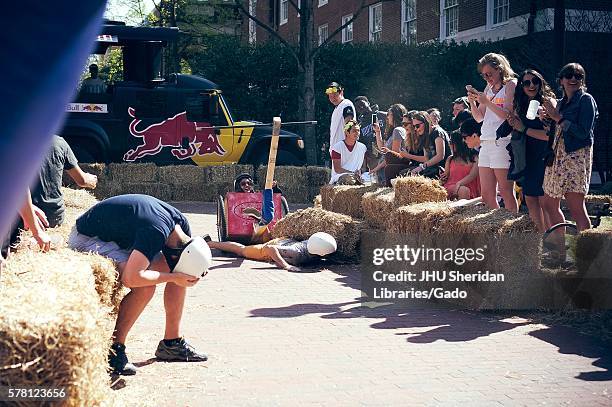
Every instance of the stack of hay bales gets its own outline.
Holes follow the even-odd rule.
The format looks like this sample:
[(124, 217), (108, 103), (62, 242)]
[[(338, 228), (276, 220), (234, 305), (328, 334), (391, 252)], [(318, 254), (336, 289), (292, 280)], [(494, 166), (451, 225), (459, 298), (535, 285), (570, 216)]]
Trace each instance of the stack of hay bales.
[(69, 249), (61, 249), (42, 254), (25, 250), (13, 254), (6, 264), (0, 277), (0, 364), (2, 371), (0, 378), (0, 386), (22, 387), (31, 386), (54, 388), (66, 388), (67, 398), (65, 405), (96, 405), (111, 404), (113, 397), (107, 371), (107, 358), (112, 328), (108, 307), (102, 306), (95, 289), (96, 283), (88, 255), (78, 255)]
[[(252, 166), (237, 164), (207, 166), (203, 167), (192, 165), (157, 166), (152, 163), (114, 163), (109, 165), (101, 164), (79, 164), (83, 170), (98, 176), (98, 186), (93, 192), (98, 199), (102, 199), (121, 194), (138, 193), (150, 195), (165, 201), (201, 201), (214, 202), (217, 197), (233, 190), (233, 181), (240, 173), (247, 173), (258, 180), (262, 188), (265, 181), (266, 167), (260, 167), (256, 175)], [(330, 169), (320, 167), (301, 167), (281, 166), (276, 168), (275, 177), (289, 202), (302, 203), (310, 203), (319, 192), (320, 186), (326, 184), (330, 177)], [(64, 185), (74, 187), (74, 183), (68, 175), (64, 174)]]
[(395, 179), (394, 186), (395, 198), (398, 206), (428, 202), (442, 202), (447, 200), (447, 193), (445, 188), (436, 180), (420, 176), (409, 176), (407, 177), (399, 177)]
[(215, 199), (217, 190), (207, 187), (206, 180), (205, 168), (197, 166), (187, 165), (176, 165), (174, 166), (167, 166), (158, 168), (160, 184), (168, 185), (171, 192), (171, 197), (167, 200), (178, 201), (211, 201)]
[(291, 213), (277, 222), (273, 230), (272, 234), (274, 238), (286, 237), (298, 240), (306, 240), (313, 234), (317, 232), (325, 232), (330, 234), (336, 239), (338, 246), (338, 255), (345, 260), (354, 261), (358, 261), (359, 257), (358, 248), (363, 222), (354, 220), (349, 216), (332, 212), (319, 208), (308, 208)]
[[(322, 185), (326, 185), (330, 177), (330, 171), (328, 168), (318, 167), (277, 166), (275, 170), (274, 178), (277, 182), (285, 197), (290, 203), (310, 203), (317, 196)], [(257, 171), (257, 178), (259, 187), (263, 189), (265, 185), (267, 166), (260, 166)]]
[(453, 212), (447, 202), (425, 202), (408, 205), (400, 206), (391, 213), (389, 217), (389, 231), (393, 233), (423, 233), (430, 234), (436, 232), (441, 222), (449, 217)]
[(109, 192), (111, 196), (127, 193), (142, 194), (150, 195), (165, 201), (171, 200), (172, 194), (171, 187), (169, 184), (160, 182), (157, 164), (149, 163), (134, 164), (128, 163), (113, 163), (108, 165), (108, 174), (111, 187)]
[(577, 290), (583, 296), (587, 295), (594, 308), (603, 309), (608, 309), (612, 308), (612, 298), (610, 294), (612, 287), (611, 271), (612, 267), (612, 230), (603, 226), (598, 228), (586, 230), (580, 233), (576, 239), (575, 251), (576, 265), (578, 270), (577, 281)]
[(322, 200), (322, 208), (326, 210), (347, 215), (356, 218), (362, 219), (364, 215), (362, 204), (362, 199), (365, 193), (374, 191), (378, 189), (378, 185), (370, 185), (354, 186), (340, 185), (336, 186), (326, 185), (320, 188)]
[(374, 228), (381, 229), (388, 229), (391, 227), (390, 223), (391, 214), (396, 207), (395, 194), (393, 188), (384, 188), (380, 188), (374, 191), (365, 193), (362, 198), (361, 204), (363, 209), (364, 217), (368, 225)]

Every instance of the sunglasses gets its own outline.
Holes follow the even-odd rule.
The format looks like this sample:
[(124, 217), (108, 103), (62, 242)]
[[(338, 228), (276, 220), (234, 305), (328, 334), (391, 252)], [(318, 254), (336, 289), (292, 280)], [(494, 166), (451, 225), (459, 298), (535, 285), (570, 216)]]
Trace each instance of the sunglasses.
[(489, 72), (485, 72), (487, 73), (481, 73), (481, 77), (484, 79), (492, 78), (494, 74), (495, 73)]
[(338, 88), (336, 87), (330, 87), (325, 90), (325, 93), (329, 95), (330, 94), (336, 93), (338, 92)]
[(413, 125), (416, 129), (420, 129), (423, 125), (424, 127), (424, 123), (418, 123)]
[(537, 86), (541, 85), (541, 81), (539, 78), (535, 77), (531, 79), (532, 80), (526, 79), (522, 81), (522, 86), (525, 87), (530, 87), (533, 83), (533, 86)]
[(562, 78), (566, 78), (564, 79), (570, 80), (573, 78), (575, 78), (577, 80), (581, 81), (584, 79), (584, 75), (580, 73), (573, 73), (569, 72), (562, 75)]
[(253, 182), (252, 181), (244, 180), (240, 182), (240, 186), (249, 186), (253, 185)]

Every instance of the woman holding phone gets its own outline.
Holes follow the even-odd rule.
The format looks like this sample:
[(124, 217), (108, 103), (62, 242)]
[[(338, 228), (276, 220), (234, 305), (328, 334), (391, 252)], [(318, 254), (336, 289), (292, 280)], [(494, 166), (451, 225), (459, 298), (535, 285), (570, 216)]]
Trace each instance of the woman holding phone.
[(498, 186), (506, 209), (512, 212), (518, 211), (516, 198), (514, 194), (513, 182), (507, 179), (510, 162), (510, 156), (506, 148), (510, 141), (510, 137), (496, 140), (496, 130), (506, 119), (512, 107), (516, 85), (516, 75), (513, 71), (506, 57), (500, 54), (490, 53), (483, 56), (478, 63), (478, 70), (487, 84), (483, 92), (479, 92), (470, 85), (466, 86), (471, 111), (474, 118), (477, 122), (482, 123), (481, 146), (479, 156), (479, 175), (483, 202), (490, 208), (500, 208), (497, 199), (497, 190)]
[[(406, 138), (406, 131), (402, 125), (403, 116), (408, 112), (404, 105), (397, 103), (399, 104), (393, 104), (388, 110), (386, 119), (385, 140), (383, 140), (380, 127), (377, 122), (372, 124), (376, 138), (377, 147), (383, 154), (392, 151), (399, 152), (403, 146)], [(387, 164), (387, 157), (385, 156), (375, 168), (371, 169), (371, 173), (377, 173), (377, 177), (379, 180), (383, 177), (378, 177), (378, 172), (384, 169)]]

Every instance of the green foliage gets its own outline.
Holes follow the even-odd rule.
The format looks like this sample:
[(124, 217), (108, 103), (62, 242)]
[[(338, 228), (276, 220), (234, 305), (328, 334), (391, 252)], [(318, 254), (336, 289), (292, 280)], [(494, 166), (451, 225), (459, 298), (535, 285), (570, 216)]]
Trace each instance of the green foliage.
[(109, 83), (117, 82), (123, 80), (123, 67), (122, 52), (120, 48), (116, 47), (111, 47), (107, 52), (104, 57), (100, 59), (98, 63), (99, 69), (99, 74), (102, 79)]

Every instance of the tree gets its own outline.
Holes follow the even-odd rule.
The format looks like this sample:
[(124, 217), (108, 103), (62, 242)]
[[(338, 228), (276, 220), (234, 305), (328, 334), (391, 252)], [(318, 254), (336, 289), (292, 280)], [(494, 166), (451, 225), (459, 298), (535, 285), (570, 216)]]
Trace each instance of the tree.
[[(271, 26), (249, 12), (247, 4), (246, 8), (243, 0), (234, 0), (237, 7), (247, 18), (253, 21), (289, 49), (297, 65), (298, 79), (300, 86), (298, 96), (299, 116), (301, 120), (315, 120), (315, 99), (314, 95), (315, 59), (320, 51), (324, 47), (347, 26), (353, 23), (362, 12), (370, 4), (366, 0), (362, 0), (359, 6), (353, 13), (353, 17), (347, 21), (330, 34), (327, 39), (317, 46), (315, 42), (315, 24), (313, 16), (314, 0), (301, 0), (299, 7), (295, 0), (288, 0), (289, 4), (299, 13), (300, 23), (299, 45), (297, 49), (287, 41)], [(316, 164), (317, 152), (315, 130), (312, 126), (306, 126), (305, 133), (305, 141), (307, 161), (310, 166)]]

